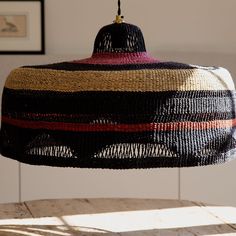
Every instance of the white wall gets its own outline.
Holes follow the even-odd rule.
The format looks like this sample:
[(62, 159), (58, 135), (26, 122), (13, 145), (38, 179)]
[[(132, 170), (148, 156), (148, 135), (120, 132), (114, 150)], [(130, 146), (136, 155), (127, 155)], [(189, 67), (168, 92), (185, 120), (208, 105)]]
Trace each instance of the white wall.
[[(126, 22), (135, 24), (141, 27), (145, 36), (147, 47), (151, 52), (156, 54), (161, 50), (170, 51), (194, 52), (192, 51), (227, 53), (236, 53), (236, 32), (235, 28), (236, 22), (236, 13), (235, 15), (236, 4), (236, 0), (136, 0), (122, 0), (122, 7)], [(89, 54), (92, 50), (94, 37), (99, 29), (104, 25), (112, 22), (117, 10), (117, 0), (45, 0), (46, 4), (46, 39), (47, 53), (52, 54)]]
[[(212, 203), (236, 206), (236, 187), (235, 183), (236, 173), (236, 161), (223, 165), (213, 167), (176, 169), (159, 169), (144, 171), (96, 171), (76, 169), (66, 169), (42, 167), (35, 167), (27, 165), (19, 166), (17, 162), (0, 157), (0, 202), (7, 202), (48, 198), (93, 197), (133, 197), (166, 198), (178, 198), (203, 201)], [(147, 47), (151, 53), (161, 59), (178, 61), (204, 65), (219, 65), (228, 68), (236, 79), (236, 16), (235, 12), (236, 6), (236, 0), (147, 0), (123, 0), (123, 11), (127, 21), (139, 25), (142, 29), (145, 36)], [(100, 27), (111, 22), (116, 12), (116, 0), (46, 0), (46, 50), (49, 55), (56, 54), (61, 56), (0, 56), (0, 92), (2, 90), (5, 79), (10, 70), (18, 66), (28, 64), (39, 64), (71, 59), (75, 59), (89, 55), (92, 50), (94, 38)]]

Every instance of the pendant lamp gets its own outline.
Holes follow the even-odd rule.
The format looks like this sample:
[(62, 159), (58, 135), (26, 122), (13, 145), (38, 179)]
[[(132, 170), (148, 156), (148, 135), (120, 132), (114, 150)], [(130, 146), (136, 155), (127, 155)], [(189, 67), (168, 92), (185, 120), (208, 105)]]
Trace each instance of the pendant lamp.
[(200, 166), (224, 163), (235, 158), (236, 143), (235, 138), (236, 117), (235, 112), (235, 87), (230, 74), (226, 69), (219, 67), (207, 67), (168, 61), (160, 61), (152, 57), (147, 53), (142, 32), (137, 26), (125, 23), (120, 11), (120, 0), (118, 14), (114, 23), (102, 28), (97, 35), (92, 56), (86, 59), (63, 62), (46, 65), (24, 66), (13, 70), (7, 78), (2, 97), (1, 154), (6, 157), (30, 164), (63, 167), (96, 168), (113, 169), (129, 169)]

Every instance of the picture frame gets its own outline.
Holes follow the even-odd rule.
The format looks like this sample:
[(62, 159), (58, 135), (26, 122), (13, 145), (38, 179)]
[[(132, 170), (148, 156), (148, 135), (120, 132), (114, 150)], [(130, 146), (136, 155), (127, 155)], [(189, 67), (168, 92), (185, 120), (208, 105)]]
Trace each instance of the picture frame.
[(44, 7), (44, 0), (0, 0), (0, 54), (45, 54), (45, 30)]

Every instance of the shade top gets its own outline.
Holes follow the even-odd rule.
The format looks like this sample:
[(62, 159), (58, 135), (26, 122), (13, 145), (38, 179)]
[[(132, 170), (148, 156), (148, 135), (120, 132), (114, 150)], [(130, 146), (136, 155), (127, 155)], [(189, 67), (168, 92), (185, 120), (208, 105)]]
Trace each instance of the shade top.
[(94, 44), (94, 49), (93, 53), (127, 53), (146, 52), (146, 49), (144, 39), (142, 32), (139, 27), (136, 26), (131, 24), (123, 23), (119, 24), (115, 23), (103, 27), (98, 33)]

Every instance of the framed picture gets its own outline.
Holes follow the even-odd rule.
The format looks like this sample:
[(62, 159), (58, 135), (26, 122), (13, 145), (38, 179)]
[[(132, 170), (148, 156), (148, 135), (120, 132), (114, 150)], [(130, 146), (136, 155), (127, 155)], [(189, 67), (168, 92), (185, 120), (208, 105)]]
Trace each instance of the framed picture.
[(44, 19), (44, 0), (0, 0), (0, 54), (45, 54), (45, 42)]

